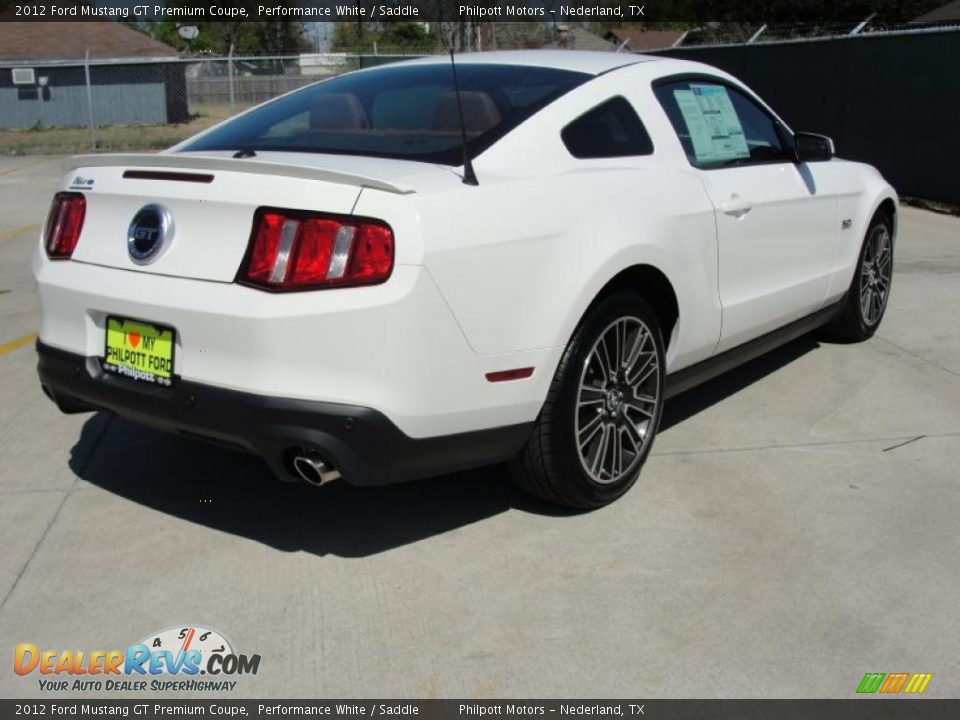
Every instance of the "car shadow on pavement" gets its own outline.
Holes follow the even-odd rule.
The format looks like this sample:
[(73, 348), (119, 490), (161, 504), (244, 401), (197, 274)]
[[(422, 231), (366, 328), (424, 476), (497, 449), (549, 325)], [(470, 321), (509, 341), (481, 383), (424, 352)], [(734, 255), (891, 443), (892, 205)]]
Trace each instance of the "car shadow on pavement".
[[(149, 508), (214, 529), (244, 537), (284, 551), (300, 551), (351, 558), (369, 556), (437, 535), (513, 510), (562, 517), (576, 514), (527, 497), (512, 485), (505, 467), (501, 465), (379, 488), (359, 488), (338, 481), (317, 489), (304, 483), (278, 481), (259, 458), (142, 427), (106, 413), (96, 413), (85, 424), (78, 441), (71, 451), (70, 467), (77, 476), (105, 490)], [(817, 347), (815, 339), (805, 337), (667, 402), (661, 428), (666, 430), (771, 373)]]
[(96, 413), (85, 424), (78, 441), (71, 451), (70, 467), (77, 476), (116, 495), (161, 512), (208, 527), (257, 541), (284, 551), (304, 551), (320, 555), (362, 558), (469, 525), (512, 509), (561, 516), (570, 514), (524, 495), (514, 488), (504, 466), (495, 466), (380, 488), (355, 487), (339, 481), (317, 488), (302, 482), (285, 482), (276, 478), (260, 458), (146, 428), (105, 413)]
[(770, 375), (819, 347), (821, 343), (816, 334), (808, 334), (731, 370), (720, 376), (668, 400), (665, 405), (658, 432), (665, 432), (676, 425)]

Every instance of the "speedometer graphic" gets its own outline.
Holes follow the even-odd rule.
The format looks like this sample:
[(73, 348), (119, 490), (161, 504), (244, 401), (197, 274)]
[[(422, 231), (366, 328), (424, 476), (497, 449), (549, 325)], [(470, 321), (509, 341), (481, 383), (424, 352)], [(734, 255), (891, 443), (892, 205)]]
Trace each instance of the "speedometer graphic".
[[(149, 635), (141, 640), (140, 644), (147, 646), (151, 653), (170, 652), (172, 658), (186, 657), (193, 650), (194, 665), (202, 668), (207, 667), (210, 657), (215, 654), (226, 656), (234, 654), (233, 646), (229, 639), (220, 631), (200, 625), (174, 626)], [(195, 654), (199, 652), (199, 660)]]

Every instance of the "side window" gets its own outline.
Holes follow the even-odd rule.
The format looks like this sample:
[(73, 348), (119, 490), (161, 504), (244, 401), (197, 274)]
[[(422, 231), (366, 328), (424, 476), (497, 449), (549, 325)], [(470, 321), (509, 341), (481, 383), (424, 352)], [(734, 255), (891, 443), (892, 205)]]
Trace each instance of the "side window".
[(774, 119), (752, 99), (731, 86), (706, 80), (682, 80), (655, 85), (654, 90), (678, 136), (691, 164), (701, 168), (712, 168), (744, 164), (790, 161), (790, 157), (777, 132)]
[(615, 97), (594, 108), (567, 125), (561, 132), (561, 137), (569, 152), (578, 159), (622, 157), (648, 155), (653, 153), (653, 144), (646, 130), (632, 105), (623, 97)]

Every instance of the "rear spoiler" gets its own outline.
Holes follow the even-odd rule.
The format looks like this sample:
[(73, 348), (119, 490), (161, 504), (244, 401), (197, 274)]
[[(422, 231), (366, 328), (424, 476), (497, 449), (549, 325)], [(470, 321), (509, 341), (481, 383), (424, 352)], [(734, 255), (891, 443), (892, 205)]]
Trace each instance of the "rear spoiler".
[(233, 172), (301, 178), (374, 189), (397, 194), (409, 194), (415, 191), (411, 188), (364, 176), (297, 165), (253, 160), (208, 156), (169, 154), (146, 154), (97, 154), (73, 156), (66, 161), (64, 167), (67, 172), (80, 168), (92, 167), (149, 168), (167, 168)]

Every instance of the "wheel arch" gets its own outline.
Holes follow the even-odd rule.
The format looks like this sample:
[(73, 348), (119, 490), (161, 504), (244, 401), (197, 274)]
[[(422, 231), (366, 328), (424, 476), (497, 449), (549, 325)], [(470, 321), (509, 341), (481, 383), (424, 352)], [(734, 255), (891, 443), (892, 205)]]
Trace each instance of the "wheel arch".
[(612, 293), (623, 290), (635, 291), (650, 303), (652, 309), (657, 317), (663, 337), (665, 349), (669, 349), (675, 337), (680, 315), (677, 295), (673, 285), (665, 273), (654, 265), (642, 263), (632, 265), (621, 270), (603, 285), (582, 313), (578, 325), (597, 304)]
[(883, 212), (887, 214), (891, 221), (893, 226), (892, 229), (894, 240), (896, 238), (899, 218), (898, 217), (898, 205), (894, 198), (890, 197), (884, 197), (879, 204), (875, 212)]

